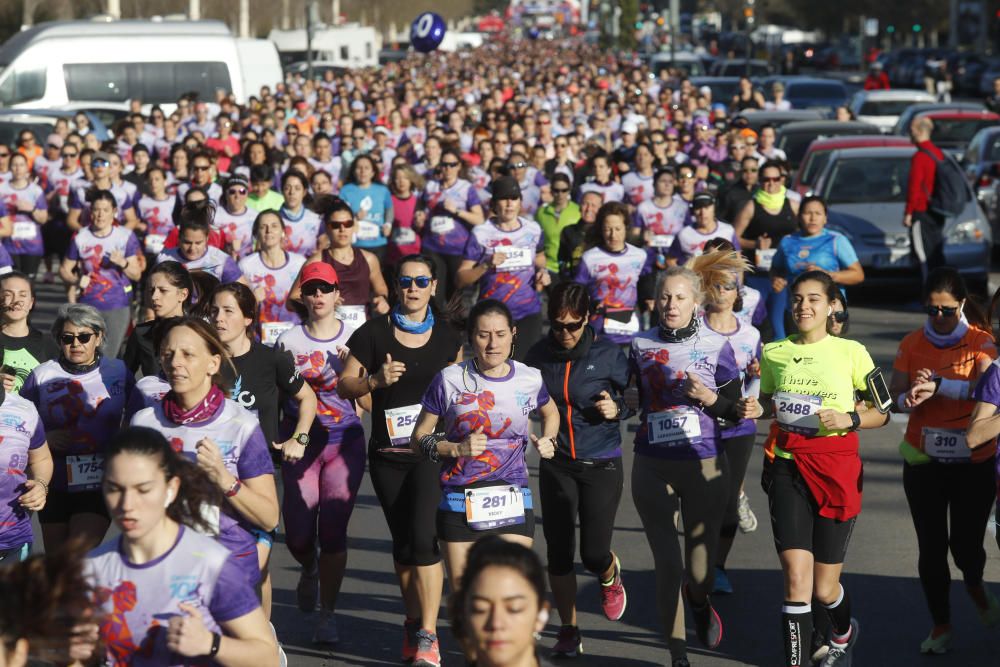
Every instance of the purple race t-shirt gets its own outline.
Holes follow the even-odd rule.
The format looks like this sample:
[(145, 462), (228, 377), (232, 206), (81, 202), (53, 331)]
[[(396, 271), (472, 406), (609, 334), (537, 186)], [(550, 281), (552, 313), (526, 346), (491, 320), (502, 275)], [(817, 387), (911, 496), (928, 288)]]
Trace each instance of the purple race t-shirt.
[(658, 327), (632, 337), (630, 356), (631, 371), (639, 379), (640, 401), (640, 425), (635, 438), (635, 452), (653, 457), (671, 459), (702, 459), (718, 456), (721, 433), (717, 421), (702, 410), (697, 403), (685, 395), (682, 388), (687, 372), (696, 375), (709, 390), (716, 391), (726, 383), (739, 380), (740, 374), (732, 344), (723, 336), (701, 332), (682, 342), (671, 344), (660, 339)]
[[(344, 430), (358, 428), (361, 424), (352, 401), (341, 398), (337, 392), (337, 387), (344, 365), (339, 354), (341, 348), (345, 348), (353, 330), (346, 322), (341, 321), (341, 328), (336, 336), (328, 340), (320, 340), (312, 337), (301, 324), (283, 333), (278, 339), (277, 348), (291, 352), (297, 373), (309, 384), (316, 394), (318, 400), (316, 421), (328, 434), (326, 444), (339, 444)], [(298, 415), (298, 404), (291, 400), (285, 406), (286, 415), (293, 419)]]
[(0, 478), (0, 551), (34, 541), (30, 515), (17, 501), (25, 490), (24, 485), (27, 480), (26, 471), (30, 451), (39, 448), (46, 440), (44, 429), (34, 405), (16, 394), (7, 393), (0, 408), (0, 468), (4, 473)]
[(239, 267), (229, 254), (215, 246), (206, 246), (206, 251), (201, 257), (189, 260), (182, 255), (177, 247), (164, 250), (158, 255), (156, 260), (157, 264), (167, 261), (177, 261), (190, 271), (201, 271), (211, 274), (223, 283), (236, 282), (242, 275)]
[(445, 201), (451, 201), (461, 210), (468, 210), (481, 203), (479, 196), (470, 182), (463, 179), (458, 179), (450, 188), (444, 188), (437, 180), (428, 180), (422, 196), (422, 203), (427, 212), (427, 217), (422, 230), (422, 249), (441, 254), (454, 255), (461, 255), (469, 237), (469, 229), (466, 223), (449, 213), (444, 206)]
[[(737, 317), (737, 330), (727, 334), (714, 331), (709, 325), (706, 316), (702, 320), (702, 333), (707, 336), (714, 335), (719, 336), (727, 340), (732, 347), (737, 367), (740, 373), (741, 393), (742, 397), (754, 396), (759, 397), (759, 370), (757, 375), (750, 374), (750, 368), (754, 361), (759, 362), (761, 354), (761, 339), (759, 331), (748, 322), (741, 320)], [(738, 424), (722, 431), (723, 440), (754, 433), (756, 429), (755, 421), (750, 419), (742, 419)]]
[[(174, 449), (193, 461), (196, 457), (197, 443), (207, 437), (218, 445), (226, 469), (243, 482), (264, 475), (273, 475), (274, 468), (264, 436), (256, 417), (233, 401), (226, 399), (218, 412), (206, 421), (187, 425), (177, 425), (165, 417), (161, 403), (139, 411), (131, 420), (131, 425), (149, 427), (163, 434)], [(255, 535), (249, 531), (258, 528), (227, 504), (221, 508), (218, 540), (235, 555), (250, 584), (255, 586), (259, 577)]]
[(605, 334), (615, 342), (620, 344), (625, 343), (640, 330), (635, 308), (637, 303), (639, 279), (653, 270), (651, 256), (647, 251), (627, 243), (623, 251), (612, 253), (600, 247), (592, 248), (583, 253), (574, 281), (587, 286), (593, 303), (604, 311), (616, 313), (618, 318), (607, 317), (600, 313), (593, 314), (590, 321), (596, 332)]
[[(977, 401), (993, 405), (1000, 409), (1000, 362), (994, 360), (989, 367), (979, 380), (973, 393), (972, 398)], [(997, 457), (996, 469), (997, 485), (997, 506), (1000, 507), (1000, 457)]]
[(520, 227), (511, 231), (503, 231), (491, 220), (475, 227), (467, 240), (463, 253), (464, 259), (485, 263), (496, 253), (503, 253), (507, 259), (498, 267), (490, 267), (480, 280), (480, 299), (497, 299), (509, 307), (515, 320), (539, 313), (541, 309), (540, 299), (534, 283), (536, 255), (544, 251), (544, 237), (540, 226), (535, 221), (519, 218)]
[(86, 227), (77, 232), (70, 243), (65, 258), (77, 261), (81, 275), (90, 276), (90, 281), (77, 301), (92, 306), (100, 310), (111, 310), (129, 306), (132, 289), (131, 281), (120, 268), (111, 263), (110, 256), (116, 250), (122, 251), (125, 258), (137, 255), (140, 251), (140, 246), (134, 234), (126, 228), (115, 225), (100, 236), (94, 233), (91, 227)]
[(176, 540), (171, 549), (155, 560), (140, 565), (129, 562), (122, 549), (121, 537), (111, 539), (89, 553), (84, 565), (85, 575), (92, 586), (100, 624), (100, 639), (105, 648), (106, 664), (136, 667), (180, 667), (211, 664), (203, 658), (187, 659), (167, 649), (167, 628), (172, 617), (187, 615), (178, 606), (182, 602), (200, 610), (206, 630), (219, 633), (220, 625), (247, 615), (260, 606), (253, 589), (246, 581), (231, 555), (224, 547), (208, 537), (181, 526)]
[(0, 214), (12, 217), (12, 235), (2, 240), (4, 245), (10, 254), (15, 255), (42, 256), (44, 252), (40, 225), (34, 221), (30, 214), (18, 211), (18, 200), (30, 203), (34, 206), (34, 211), (47, 211), (48, 205), (42, 187), (34, 183), (28, 183), (23, 189), (17, 189), (9, 182), (0, 185)]
[(443, 487), (460, 487), (482, 481), (501, 481), (522, 486), (528, 486), (528, 474), (525, 461), (525, 452), (531, 430), (529, 414), (550, 400), (539, 370), (515, 361), (509, 361), (510, 370), (505, 376), (497, 378), (486, 377), (478, 372), (472, 360), (446, 367), (438, 373), (424, 395), (421, 404), (426, 411), (443, 419), (445, 435), (450, 442), (459, 442), (480, 426), (488, 439), (487, 449), (476, 458), (462, 457), (442, 460), (440, 480)]
[(52, 452), (54, 468), (49, 490), (71, 493), (96, 490), (100, 488), (104, 445), (119, 431), (125, 407), (134, 387), (134, 375), (129, 372), (123, 360), (103, 358), (96, 367), (84, 373), (73, 374), (63, 369), (57, 360), (51, 360), (39, 365), (29, 374), (20, 391), (20, 396), (36, 405), (42, 422), (47, 431), (68, 430), (71, 434), (69, 446), (65, 450)]

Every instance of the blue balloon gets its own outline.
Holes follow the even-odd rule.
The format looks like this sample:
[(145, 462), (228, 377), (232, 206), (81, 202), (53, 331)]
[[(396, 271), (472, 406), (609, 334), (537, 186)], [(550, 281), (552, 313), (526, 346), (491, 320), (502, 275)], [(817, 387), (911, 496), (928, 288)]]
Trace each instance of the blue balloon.
[(410, 39), (412, 46), (419, 52), (428, 53), (438, 48), (444, 37), (446, 30), (446, 24), (444, 20), (439, 14), (432, 12), (426, 12), (419, 15), (411, 24)]

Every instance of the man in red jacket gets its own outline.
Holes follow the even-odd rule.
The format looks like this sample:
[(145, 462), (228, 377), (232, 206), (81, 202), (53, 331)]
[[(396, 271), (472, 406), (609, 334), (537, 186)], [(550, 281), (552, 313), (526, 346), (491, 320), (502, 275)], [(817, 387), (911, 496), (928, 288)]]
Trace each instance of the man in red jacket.
[(933, 192), (937, 166), (934, 158), (939, 161), (944, 159), (943, 152), (930, 141), (933, 125), (932, 119), (917, 116), (910, 125), (910, 136), (917, 149), (911, 159), (906, 205), (903, 225), (910, 228), (913, 248), (921, 264), (922, 273), (925, 278), (929, 271), (944, 264), (942, 229), (945, 221), (941, 216), (929, 210), (929, 203)]
[(864, 90), (886, 90), (890, 89), (890, 82), (888, 76), (884, 71), (881, 63), (876, 61), (872, 64), (869, 72), (864, 82)]

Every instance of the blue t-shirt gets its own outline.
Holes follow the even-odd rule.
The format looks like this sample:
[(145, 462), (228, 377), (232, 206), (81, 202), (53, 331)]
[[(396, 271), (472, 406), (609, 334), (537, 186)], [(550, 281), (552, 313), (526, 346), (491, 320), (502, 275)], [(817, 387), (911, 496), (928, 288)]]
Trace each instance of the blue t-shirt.
[(370, 248), (383, 246), (387, 245), (387, 239), (382, 232), (382, 225), (393, 220), (391, 194), (387, 187), (375, 182), (364, 189), (350, 182), (341, 189), (339, 196), (349, 204), (357, 217), (354, 246), (364, 248)]
[(839, 232), (823, 229), (818, 235), (806, 238), (799, 233), (787, 235), (781, 241), (773, 259), (772, 268), (780, 275), (784, 275), (790, 282), (807, 270), (808, 265), (812, 264), (828, 272), (839, 271), (859, 261), (858, 257), (849, 240)]

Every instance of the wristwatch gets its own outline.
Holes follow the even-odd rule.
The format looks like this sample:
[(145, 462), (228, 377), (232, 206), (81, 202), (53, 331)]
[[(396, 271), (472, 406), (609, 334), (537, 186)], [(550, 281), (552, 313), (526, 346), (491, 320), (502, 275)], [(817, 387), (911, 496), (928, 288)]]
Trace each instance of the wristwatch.
[(294, 440), (299, 444), (303, 446), (308, 446), (310, 442), (310, 436), (306, 433), (299, 433), (294, 436)]
[(860, 427), (861, 421), (859, 413), (856, 411), (851, 411), (846, 414), (851, 418), (852, 424), (849, 430), (852, 431), (857, 431)]

